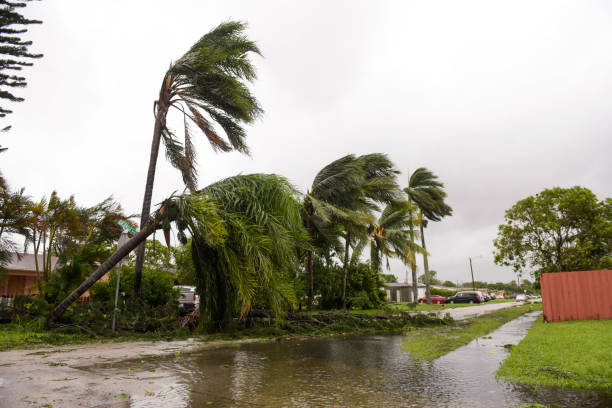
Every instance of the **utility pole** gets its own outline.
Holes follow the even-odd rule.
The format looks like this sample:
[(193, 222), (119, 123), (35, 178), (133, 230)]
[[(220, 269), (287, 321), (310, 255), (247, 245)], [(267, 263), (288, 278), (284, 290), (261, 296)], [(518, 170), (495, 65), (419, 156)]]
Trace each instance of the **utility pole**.
[[(120, 260), (117, 265), (117, 278), (115, 296), (115, 302), (113, 314), (112, 325), (112, 332), (115, 333), (116, 321), (116, 314), (118, 310), (118, 300), (120, 284), (120, 278), (121, 268), (124, 260)], [(122, 247), (129, 239), (128, 233), (124, 230), (120, 236), (118, 243), (118, 248)]]
[(473, 290), (475, 291), (476, 290), (475, 285), (473, 271), (472, 263), (472, 259), (473, 258), (469, 257), (470, 266), (472, 282), (473, 286)]

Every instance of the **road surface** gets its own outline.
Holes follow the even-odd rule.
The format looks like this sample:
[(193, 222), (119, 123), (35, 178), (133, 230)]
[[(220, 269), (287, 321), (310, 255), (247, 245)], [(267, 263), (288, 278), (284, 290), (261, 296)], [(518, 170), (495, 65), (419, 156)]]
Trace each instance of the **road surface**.
[(444, 309), (435, 311), (440, 317), (444, 317), (446, 313), (449, 313), (453, 319), (458, 320), (469, 318), (488, 313), (507, 308), (523, 304), (525, 302), (506, 302), (502, 303), (487, 303), (479, 305)]

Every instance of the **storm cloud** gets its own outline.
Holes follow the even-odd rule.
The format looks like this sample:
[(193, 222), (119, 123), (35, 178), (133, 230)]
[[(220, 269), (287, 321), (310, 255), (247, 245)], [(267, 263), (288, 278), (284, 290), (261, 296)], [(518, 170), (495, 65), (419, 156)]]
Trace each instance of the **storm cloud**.
[[(239, 19), (249, 23), (248, 36), (257, 41), (265, 57), (253, 59), (260, 75), (253, 88), (267, 113), (247, 131), (252, 155), (214, 154), (203, 138), (198, 144), (200, 185), (239, 173), (263, 172), (283, 174), (304, 192), (320, 168), (342, 155), (387, 152), (402, 172), (401, 183), (405, 185), (408, 172), (424, 165), (443, 180), (455, 215), (426, 229), (431, 266), (442, 279), (465, 281), (469, 279), (468, 257), (474, 257), (475, 279), (491, 281), (513, 280), (512, 270), (493, 265), (492, 242), (506, 209), (518, 200), (550, 187), (581, 185), (594, 191), (600, 199), (612, 196), (612, 5), (608, 2), (513, 1), (381, 2), (334, 1), (285, 2), (117, 1), (78, 1), (38, 2), (27, 6), (27, 15), (44, 21), (43, 25), (29, 28), (33, 51), (46, 54), (26, 71), (29, 87), (18, 92), (27, 101), (11, 106), (16, 113), (3, 120), (14, 128), (3, 136), (2, 171), (13, 187), (22, 186), (36, 199), (56, 189), (63, 197), (74, 193), (79, 204), (91, 205), (113, 194), (129, 212), (140, 212), (153, 126), (152, 108), (164, 73), (173, 59), (180, 57), (197, 38), (225, 19)], [(183, 187), (178, 173), (159, 157), (153, 203)], [(399, 262), (392, 262), (392, 272), (403, 279), (406, 270)], [(181, 121), (174, 116), (170, 123), (180, 129)]]

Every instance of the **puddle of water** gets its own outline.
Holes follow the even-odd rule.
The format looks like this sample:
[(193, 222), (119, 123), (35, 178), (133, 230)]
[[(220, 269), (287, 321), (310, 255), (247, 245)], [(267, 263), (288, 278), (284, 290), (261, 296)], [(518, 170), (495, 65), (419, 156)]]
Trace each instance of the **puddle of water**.
[[(153, 390), (148, 396), (131, 399), (131, 407), (322, 407), (449, 407), (453, 406), (486, 407), (511, 407), (526, 403), (536, 403), (565, 407), (612, 407), (612, 395), (564, 391), (557, 389), (533, 389), (496, 381), (495, 372), (507, 354), (503, 346), (507, 344), (517, 344), (531, 326), (538, 313), (531, 313), (507, 323), (491, 334), (491, 339), (480, 338), (432, 362), (423, 362), (402, 351), (403, 335), (333, 337), (309, 340), (242, 345), (243, 347), (201, 351), (197, 356), (147, 363), (130, 373), (145, 382), (163, 383), (163, 389)], [(124, 374), (129, 365), (122, 364), (99, 370)]]

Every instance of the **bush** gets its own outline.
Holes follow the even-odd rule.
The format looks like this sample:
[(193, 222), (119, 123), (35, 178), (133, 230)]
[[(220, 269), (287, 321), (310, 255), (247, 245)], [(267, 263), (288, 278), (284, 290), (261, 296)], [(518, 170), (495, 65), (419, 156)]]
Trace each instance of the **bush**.
[[(167, 272), (162, 270), (156, 269), (144, 268), (142, 277), (140, 298), (143, 303), (151, 307), (159, 307), (168, 303), (169, 301), (178, 299), (179, 291), (173, 287), (174, 283), (173, 277)], [(109, 280), (98, 282), (91, 287), (90, 291), (92, 301), (101, 302), (107, 301), (114, 302), (114, 298), (117, 279), (117, 274), (115, 269), (109, 275)], [(124, 294), (124, 298), (133, 298), (134, 268), (129, 266), (123, 266), (121, 272), (120, 291), (120, 295)]]
[[(364, 309), (377, 308), (386, 302), (386, 296), (384, 291), (380, 289), (383, 283), (378, 273), (370, 268), (368, 264), (363, 263), (349, 265), (347, 283), (347, 307)], [(334, 264), (328, 267), (323, 264), (319, 259), (313, 258), (313, 266), (315, 279), (314, 286), (314, 290), (315, 294), (320, 293), (319, 307), (326, 309), (337, 309), (342, 307), (342, 287), (343, 269), (341, 266)]]
[(430, 291), (432, 295), (437, 295), (445, 297), (449, 297), (454, 295), (458, 292), (457, 291), (451, 290), (439, 289), (431, 287)]

